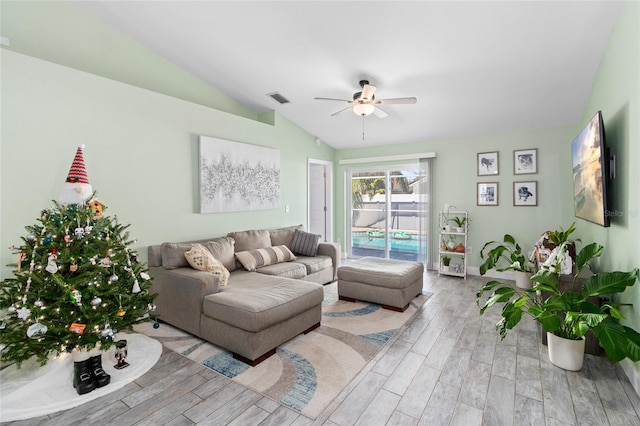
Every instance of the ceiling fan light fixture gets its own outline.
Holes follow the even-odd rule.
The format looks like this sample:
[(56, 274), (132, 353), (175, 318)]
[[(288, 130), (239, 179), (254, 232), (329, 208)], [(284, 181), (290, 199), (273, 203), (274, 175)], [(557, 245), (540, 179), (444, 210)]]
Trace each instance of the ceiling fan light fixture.
[(375, 106), (370, 104), (365, 104), (359, 103), (354, 105), (353, 106), (353, 112), (357, 115), (362, 116), (366, 116), (371, 114), (374, 112)]

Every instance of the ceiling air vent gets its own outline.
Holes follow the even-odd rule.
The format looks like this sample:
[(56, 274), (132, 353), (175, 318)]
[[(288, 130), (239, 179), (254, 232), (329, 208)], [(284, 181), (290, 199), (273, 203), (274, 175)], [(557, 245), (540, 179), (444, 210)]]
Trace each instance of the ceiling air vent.
[(273, 92), (266, 95), (270, 97), (280, 104), (285, 104), (291, 102), (279, 93), (277, 92)]

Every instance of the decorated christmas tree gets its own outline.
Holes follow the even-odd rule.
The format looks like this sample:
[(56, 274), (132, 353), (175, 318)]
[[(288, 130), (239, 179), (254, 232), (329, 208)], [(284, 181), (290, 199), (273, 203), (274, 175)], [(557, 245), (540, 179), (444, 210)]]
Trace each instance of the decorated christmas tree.
[[(148, 318), (147, 313), (153, 310), (153, 296), (148, 293), (151, 281), (144, 266), (130, 247), (134, 242), (127, 231), (128, 225), (119, 224), (117, 217), (111, 218), (102, 214), (104, 206), (96, 199), (86, 176), (81, 146), (77, 152), (60, 198), (52, 208), (43, 210), (36, 224), (26, 227), (27, 233), (19, 247), (12, 247), (17, 259), (13, 277), (2, 281), (0, 291), (0, 308), (4, 316), (0, 316), (0, 339), (2, 360), (20, 363), (32, 357), (45, 364), (50, 354), (73, 350), (88, 352), (97, 348), (104, 350), (114, 344), (114, 336), (117, 331), (130, 329), (132, 325)], [(79, 394), (93, 390), (93, 382), (98, 387), (109, 383), (107, 374), (90, 370), (88, 364), (86, 373), (92, 375), (91, 380), (83, 385), (78, 370), (73, 382)]]

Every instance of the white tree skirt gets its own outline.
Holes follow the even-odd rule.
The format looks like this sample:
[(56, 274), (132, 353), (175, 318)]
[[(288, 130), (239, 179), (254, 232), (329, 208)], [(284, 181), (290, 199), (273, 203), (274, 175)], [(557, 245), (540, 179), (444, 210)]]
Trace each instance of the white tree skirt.
[(117, 363), (114, 356), (115, 346), (102, 354), (102, 366), (106, 373), (111, 375), (110, 384), (83, 395), (78, 395), (73, 385), (73, 362), (69, 353), (50, 359), (45, 366), (40, 366), (39, 363), (31, 360), (23, 363), (19, 370), (14, 364), (0, 371), (0, 421), (5, 422), (36, 417), (75, 407), (115, 391), (130, 383), (148, 371), (158, 360), (162, 352), (162, 346), (158, 341), (141, 334), (129, 334), (119, 333), (117, 340), (127, 339), (128, 354), (126, 361), (131, 365), (119, 371), (112, 367)]

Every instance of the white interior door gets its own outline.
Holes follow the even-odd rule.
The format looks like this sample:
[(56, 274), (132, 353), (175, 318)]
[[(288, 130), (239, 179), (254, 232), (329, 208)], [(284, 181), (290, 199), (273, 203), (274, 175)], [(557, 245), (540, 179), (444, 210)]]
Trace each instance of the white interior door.
[(308, 228), (309, 232), (321, 235), (321, 241), (332, 241), (332, 219), (333, 215), (332, 204), (332, 164), (329, 162), (309, 159), (308, 166)]

